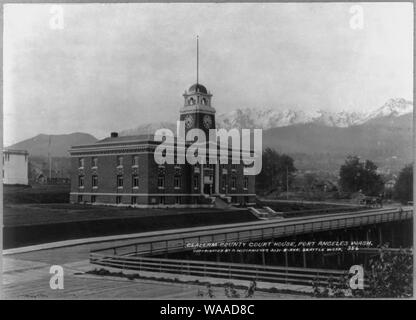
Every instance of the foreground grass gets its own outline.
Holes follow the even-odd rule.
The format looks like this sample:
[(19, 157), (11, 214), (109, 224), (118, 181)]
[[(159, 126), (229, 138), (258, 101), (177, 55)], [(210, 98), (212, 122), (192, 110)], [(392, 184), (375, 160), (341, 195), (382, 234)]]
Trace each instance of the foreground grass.
[(182, 210), (176, 209), (129, 209), (64, 204), (54, 205), (43, 205), (34, 204), (30, 205), (4, 206), (4, 235), (3, 244), (5, 249), (44, 243), (74, 239), (135, 233), (183, 228), (254, 221), (258, 220), (247, 210), (238, 210), (228, 211), (211, 209), (202, 211), (193, 209)]

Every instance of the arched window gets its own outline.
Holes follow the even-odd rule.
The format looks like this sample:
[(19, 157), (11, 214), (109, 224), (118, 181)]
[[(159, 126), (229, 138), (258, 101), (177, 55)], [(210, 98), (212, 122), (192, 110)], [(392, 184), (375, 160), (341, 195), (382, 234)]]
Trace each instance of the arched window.
[(188, 102), (190, 105), (194, 105), (195, 103), (195, 102), (194, 98), (190, 98), (188, 101)]
[(201, 102), (203, 104), (201, 105), (206, 105), (207, 103), (205, 102), (207, 102), (205, 98), (203, 98)]

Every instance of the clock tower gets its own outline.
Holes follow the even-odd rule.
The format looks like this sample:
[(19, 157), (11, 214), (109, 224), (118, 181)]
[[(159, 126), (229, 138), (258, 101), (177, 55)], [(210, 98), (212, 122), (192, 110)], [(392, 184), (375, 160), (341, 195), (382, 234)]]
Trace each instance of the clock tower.
[(180, 111), (180, 120), (185, 122), (185, 133), (191, 129), (196, 128), (202, 129), (207, 135), (205, 136), (208, 137), (209, 129), (215, 128), (215, 109), (211, 106), (211, 102), (212, 94), (202, 85), (197, 83), (193, 85), (183, 94), (184, 98), (184, 105)]
[(197, 82), (189, 88), (183, 95), (184, 99), (184, 105), (180, 111), (180, 120), (185, 122), (185, 131), (186, 133), (191, 129), (197, 128), (203, 130), (206, 134), (207, 140), (209, 129), (215, 128), (215, 109), (211, 105), (212, 94), (206, 89), (206, 87), (199, 83), (199, 40), (197, 37)]

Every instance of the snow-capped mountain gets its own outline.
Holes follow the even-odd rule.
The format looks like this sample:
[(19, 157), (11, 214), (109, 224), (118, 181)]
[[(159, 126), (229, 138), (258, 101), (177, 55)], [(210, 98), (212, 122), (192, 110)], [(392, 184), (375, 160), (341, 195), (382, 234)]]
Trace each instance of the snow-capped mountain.
[(276, 127), (280, 127), (298, 124), (313, 123), (329, 126), (342, 127), (347, 127), (358, 123), (365, 115), (360, 113), (352, 112), (351, 113), (343, 111), (338, 113), (333, 113), (322, 110), (307, 113), (303, 111), (288, 110), (288, 109), (282, 111), (269, 108), (270, 109), (263, 109), (247, 108), (245, 109), (238, 109), (229, 113), (219, 114), (217, 118), (217, 126), (227, 128), (260, 128), (267, 129)]
[[(266, 129), (290, 126), (292, 125), (312, 123), (332, 127), (348, 127), (363, 124), (371, 120), (386, 118), (395, 118), (413, 112), (413, 102), (400, 98), (388, 100), (384, 105), (369, 112), (353, 112), (343, 111), (335, 113), (322, 110), (307, 112), (302, 110), (284, 109), (282, 110), (270, 108), (240, 108), (228, 113), (217, 114), (216, 119), (216, 127), (229, 129), (234, 128), (259, 128)], [(144, 124), (132, 129), (124, 130), (118, 134), (122, 135), (153, 134), (157, 129), (166, 128), (176, 131), (176, 123), (164, 122)]]
[(351, 112), (343, 111), (336, 113), (320, 110), (307, 113), (303, 111), (291, 110), (287, 109), (283, 110), (278, 110), (270, 108), (264, 109), (248, 108), (240, 109), (227, 113), (217, 115), (217, 126), (225, 128), (261, 128), (266, 129), (278, 127), (282, 127), (297, 124), (313, 123), (333, 127), (347, 127), (361, 124), (374, 119), (385, 117), (396, 117), (413, 112), (413, 102), (401, 98), (389, 100), (381, 107), (367, 113)]
[(396, 99), (391, 99), (386, 102), (383, 106), (369, 113), (362, 119), (360, 123), (364, 123), (371, 120), (383, 117), (398, 117), (403, 115), (408, 114), (413, 112), (413, 102), (406, 100), (402, 98)]
[(278, 126), (287, 126), (300, 123), (307, 123), (312, 121), (312, 116), (305, 113), (306, 112), (287, 109), (282, 111), (276, 110), (270, 108), (266, 109), (246, 108), (244, 109), (238, 109), (228, 113), (219, 114), (216, 119), (218, 128), (219, 127), (230, 129), (231, 128), (270, 128)]
[(348, 127), (356, 124), (361, 121), (361, 119), (365, 116), (363, 113), (351, 112), (341, 111), (343, 112), (333, 113), (321, 110), (317, 110), (315, 118), (313, 116), (310, 122), (323, 125), (334, 127)]

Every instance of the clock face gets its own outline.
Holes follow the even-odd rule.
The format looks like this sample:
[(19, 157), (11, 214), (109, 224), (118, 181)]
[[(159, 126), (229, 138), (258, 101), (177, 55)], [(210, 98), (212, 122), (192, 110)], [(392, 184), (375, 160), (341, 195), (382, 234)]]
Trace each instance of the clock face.
[(194, 119), (192, 115), (187, 115), (187, 117), (186, 115), (184, 119), (185, 123), (185, 127), (188, 129), (192, 127), (194, 123)]
[(203, 124), (206, 129), (210, 129), (211, 128), (213, 123), (212, 118), (211, 116), (207, 115), (206, 114), (203, 118)]

